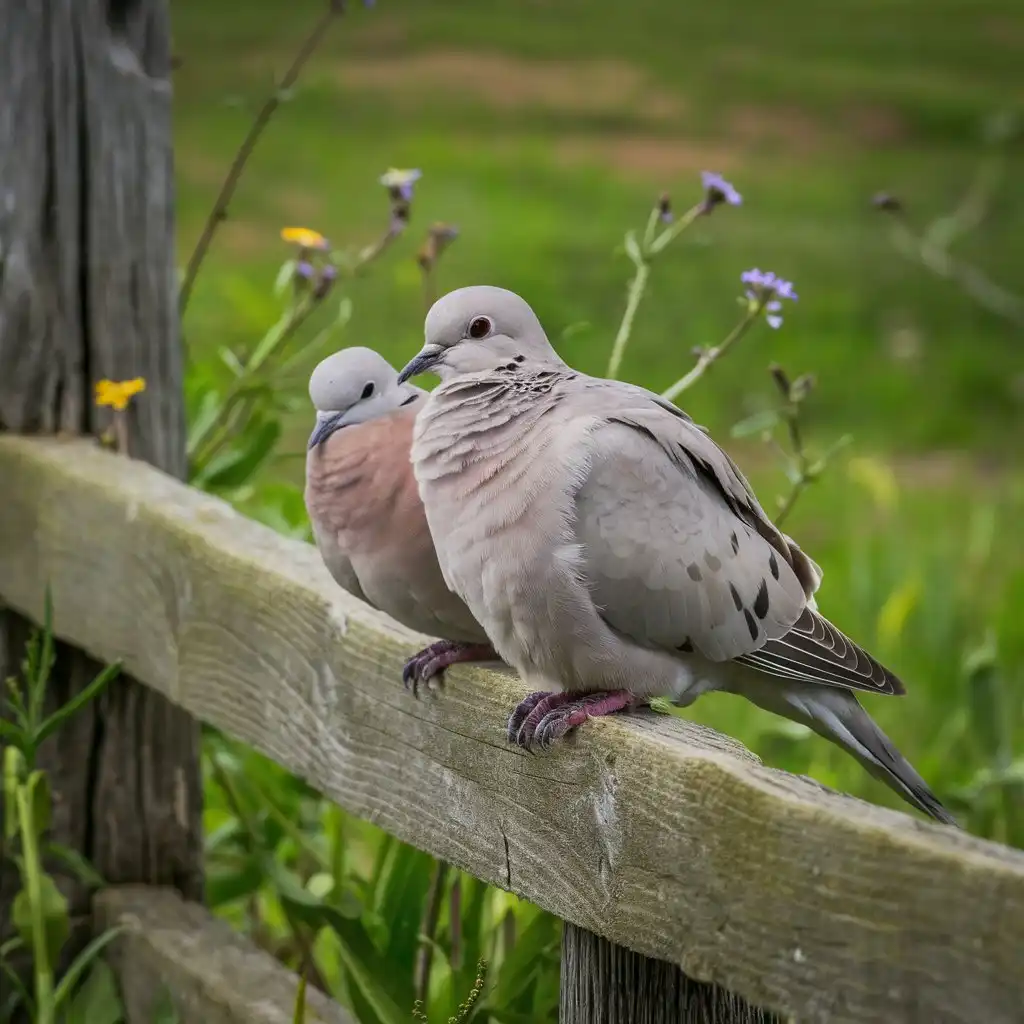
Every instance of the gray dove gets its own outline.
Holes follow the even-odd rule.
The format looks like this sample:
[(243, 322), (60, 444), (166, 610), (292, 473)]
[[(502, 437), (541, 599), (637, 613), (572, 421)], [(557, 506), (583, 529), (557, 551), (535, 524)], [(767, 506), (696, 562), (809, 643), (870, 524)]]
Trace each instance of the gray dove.
[(663, 696), (685, 708), (703, 693), (717, 690), (742, 695), (763, 708), (805, 724), (840, 745), (914, 806), (942, 822), (956, 824), (926, 784), (864, 710), (854, 693), (904, 694), (898, 678), (817, 612), (812, 596), (822, 578), (818, 567), (771, 522), (735, 463), (688, 415), (645, 388), (577, 373), (557, 356), (531, 307), (516, 294), (494, 286), (460, 288), (437, 301), (426, 316), (424, 348), (399, 374), (399, 383), (428, 370), (442, 379), (417, 414), (412, 447), (413, 468), (444, 578), (484, 627), (497, 653), (538, 690), (518, 705), (509, 721), (508, 740), (528, 749), (545, 746), (587, 720)]
[(457, 662), (498, 660), (484, 632), (462, 600), (446, 587), (439, 567), (412, 472), (410, 451), (414, 419), (426, 396), (423, 390), (397, 380), (397, 371), (379, 355), (368, 348), (351, 347), (328, 356), (313, 371), (308, 390), (317, 413), (307, 452), (305, 500), (318, 550), (332, 576), (342, 588), (414, 630), (444, 639), (420, 652), (406, 664), (403, 676), (413, 690)]

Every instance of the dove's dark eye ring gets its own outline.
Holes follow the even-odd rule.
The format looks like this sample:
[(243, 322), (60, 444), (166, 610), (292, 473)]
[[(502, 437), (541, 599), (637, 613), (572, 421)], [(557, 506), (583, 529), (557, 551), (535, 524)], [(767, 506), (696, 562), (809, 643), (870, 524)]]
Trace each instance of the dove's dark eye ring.
[(468, 329), (468, 336), (475, 340), (479, 340), (490, 334), (493, 329), (493, 323), (488, 317), (482, 316), (474, 318), (470, 323)]

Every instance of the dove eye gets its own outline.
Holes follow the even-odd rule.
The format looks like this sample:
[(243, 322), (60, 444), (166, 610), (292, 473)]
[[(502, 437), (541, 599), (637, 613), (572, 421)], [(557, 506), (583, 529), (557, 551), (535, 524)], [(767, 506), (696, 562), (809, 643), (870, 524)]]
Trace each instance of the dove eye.
[(486, 337), (493, 330), (493, 322), (487, 317), (480, 316), (473, 319), (470, 324), (468, 330), (469, 337), (476, 340)]
[(375, 386), (373, 382), (367, 382), (362, 391), (360, 398), (362, 400), (368, 399), (374, 394)]

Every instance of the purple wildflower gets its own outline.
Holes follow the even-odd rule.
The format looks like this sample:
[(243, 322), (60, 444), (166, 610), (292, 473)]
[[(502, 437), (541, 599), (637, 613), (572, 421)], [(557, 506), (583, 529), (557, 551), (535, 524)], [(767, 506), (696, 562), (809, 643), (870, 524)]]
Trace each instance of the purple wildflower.
[(758, 308), (764, 312), (767, 323), (773, 329), (780, 327), (783, 321), (781, 314), (783, 300), (798, 301), (792, 282), (781, 278), (772, 271), (762, 271), (756, 268), (741, 273), (741, 282), (746, 285), (745, 296), (752, 310)]
[(725, 202), (729, 205), (738, 206), (742, 204), (742, 196), (731, 183), (715, 172), (703, 171), (701, 175), (702, 183), (706, 193), (705, 202), (705, 211), (709, 212), (717, 205)]
[(412, 200), (415, 183), (422, 177), (422, 171), (418, 169), (399, 169), (391, 168), (380, 179), (380, 183), (388, 188), (393, 198), (402, 200), (407, 203)]
[(308, 261), (304, 260), (300, 260), (295, 265), (295, 277), (309, 280), (313, 278), (315, 272), (312, 264)]

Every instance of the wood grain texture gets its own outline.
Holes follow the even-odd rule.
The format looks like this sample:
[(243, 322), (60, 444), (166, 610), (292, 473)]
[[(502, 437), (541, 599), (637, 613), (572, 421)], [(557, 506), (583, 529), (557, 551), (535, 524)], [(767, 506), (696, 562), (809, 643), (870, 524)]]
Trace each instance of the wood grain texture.
[(750, 1005), (740, 998), (718, 986), (690, 979), (675, 965), (638, 954), (576, 925), (567, 922), (563, 928), (561, 964), (559, 1024), (780, 1024), (779, 1018)]
[[(97, 931), (120, 924), (126, 931), (112, 943), (106, 956), (118, 975), (127, 1024), (153, 1024), (162, 1001), (172, 997), (179, 1024), (292, 1024), (299, 977), (198, 904), (185, 902), (175, 890), (132, 886), (110, 888), (96, 895), (93, 909)], [(355, 1019), (321, 992), (307, 988), (305, 1020), (311, 1024), (356, 1024)]]
[(131, 672), (199, 717), (251, 744), (357, 815), (489, 882), (507, 887), (563, 918), (644, 954), (678, 964), (691, 978), (718, 983), (749, 1002), (809, 1021), (1020, 1021), (1024, 995), (1024, 854), (830, 792), (808, 781), (765, 768), (741, 746), (707, 729), (648, 713), (595, 721), (549, 754), (533, 756), (508, 748), (503, 739), (506, 716), (525, 690), (518, 679), (476, 668), (452, 671), (444, 694), (417, 701), (400, 686), (400, 667), (418, 639), (334, 587), (313, 548), (284, 538), (162, 474), (89, 445), (2, 437), (0, 471), (8, 497), (0, 505), (0, 599), (34, 617), (41, 613), (44, 581), (52, 583), (58, 634), (104, 659), (122, 657)]
[[(182, 361), (175, 296), (169, 33), (166, 0), (0, 0), (0, 430), (32, 433), (100, 434), (107, 426), (109, 411), (93, 408), (93, 386), (99, 379), (145, 377), (148, 389), (127, 411), (132, 452), (174, 475), (185, 475)], [(87, 855), (108, 880), (174, 884), (193, 897), (202, 894), (198, 726), (184, 711), (126, 676), (100, 700), (83, 710), (39, 753), (54, 790), (53, 837)], [(51, 708), (75, 695), (95, 675), (98, 665), (80, 652), (61, 645), (48, 696)], [(30, 624), (0, 608), (0, 679), (19, 669)], [(88, 922), (89, 895), (75, 878), (59, 873), (76, 921)], [(10, 871), (0, 872), (0, 905), (5, 905), (18, 881)]]

